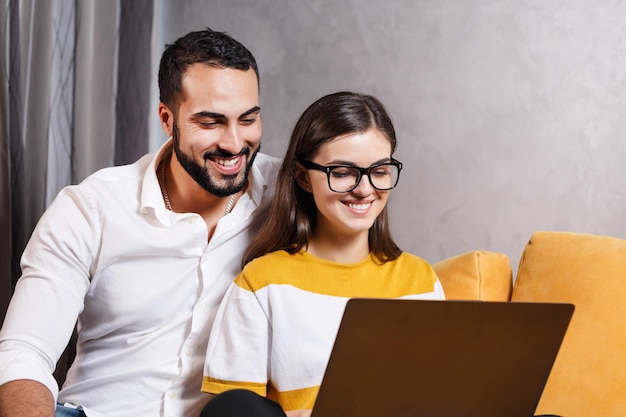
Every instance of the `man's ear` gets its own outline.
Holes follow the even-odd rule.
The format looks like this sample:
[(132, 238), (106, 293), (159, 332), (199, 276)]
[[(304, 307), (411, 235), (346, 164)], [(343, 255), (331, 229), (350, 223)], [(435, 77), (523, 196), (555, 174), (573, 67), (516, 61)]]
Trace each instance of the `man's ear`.
[(298, 185), (305, 191), (310, 193), (312, 192), (309, 178), (308, 171), (298, 162), (295, 167), (295, 179)]
[(172, 136), (173, 129), (174, 117), (172, 112), (164, 103), (160, 102), (158, 108), (159, 119), (163, 129), (165, 133), (168, 137)]

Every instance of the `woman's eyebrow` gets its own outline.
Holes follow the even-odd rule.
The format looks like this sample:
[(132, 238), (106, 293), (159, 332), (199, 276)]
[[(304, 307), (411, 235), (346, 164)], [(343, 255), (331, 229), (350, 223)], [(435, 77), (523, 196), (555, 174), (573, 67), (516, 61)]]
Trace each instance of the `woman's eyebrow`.
[[(336, 159), (338, 160), (333, 160), (328, 163), (327, 165), (344, 165), (358, 167), (358, 165), (351, 161), (346, 160), (342, 160)], [(391, 158), (390, 157), (386, 157), (378, 160), (372, 163), (370, 166), (382, 163), (390, 162)]]

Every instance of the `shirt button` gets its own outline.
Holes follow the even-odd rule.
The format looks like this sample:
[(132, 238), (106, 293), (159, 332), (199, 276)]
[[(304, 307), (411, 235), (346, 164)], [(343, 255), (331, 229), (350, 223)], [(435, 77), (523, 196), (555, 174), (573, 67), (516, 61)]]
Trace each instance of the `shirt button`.
[(168, 395), (169, 397), (173, 399), (174, 397), (175, 399), (175, 394), (174, 392), (170, 392)]

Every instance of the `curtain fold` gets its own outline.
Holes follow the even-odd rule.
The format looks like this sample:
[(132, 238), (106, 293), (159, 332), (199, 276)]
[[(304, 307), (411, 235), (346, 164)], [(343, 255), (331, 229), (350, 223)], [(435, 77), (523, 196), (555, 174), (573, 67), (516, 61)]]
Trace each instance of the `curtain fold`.
[(154, 107), (150, 101), (150, 84), (153, 71), (151, 67), (151, 48), (153, 5), (151, 0), (122, 1), (121, 8), (119, 30), (120, 39), (118, 51), (118, 93), (116, 103), (116, 119), (114, 163), (118, 165), (132, 163), (145, 153), (149, 147), (149, 123), (136, 123), (137, 120), (149, 121), (149, 110)]
[(92, 0), (79, 2), (77, 21), (75, 80), (74, 109), (72, 167), (72, 182), (77, 183), (96, 170), (113, 164), (114, 136), (115, 119), (114, 112), (117, 88), (117, 50), (119, 37), (118, 26), (120, 7), (118, 2)]
[[(12, 230), (11, 219), (11, 201), (9, 139), (9, 125), (8, 86), (9, 72), (6, 64), (9, 53), (8, 42), (0, 42), (0, 60), (4, 64), (0, 66), (0, 317), (4, 317), (12, 290), (11, 269)], [(4, 12), (0, 18), (0, 29), (1, 39), (8, 39), (9, 29), (9, 0), (0, 0), (0, 7)]]

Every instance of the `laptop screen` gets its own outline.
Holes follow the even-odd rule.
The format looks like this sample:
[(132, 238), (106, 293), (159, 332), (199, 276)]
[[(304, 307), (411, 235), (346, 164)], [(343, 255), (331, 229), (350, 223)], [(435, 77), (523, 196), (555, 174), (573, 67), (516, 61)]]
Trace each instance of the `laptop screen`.
[(574, 310), (572, 304), (370, 299), (350, 299), (347, 305), (311, 417), (353, 417), (410, 416), (449, 417), (454, 416), (475, 417), (532, 417)]

